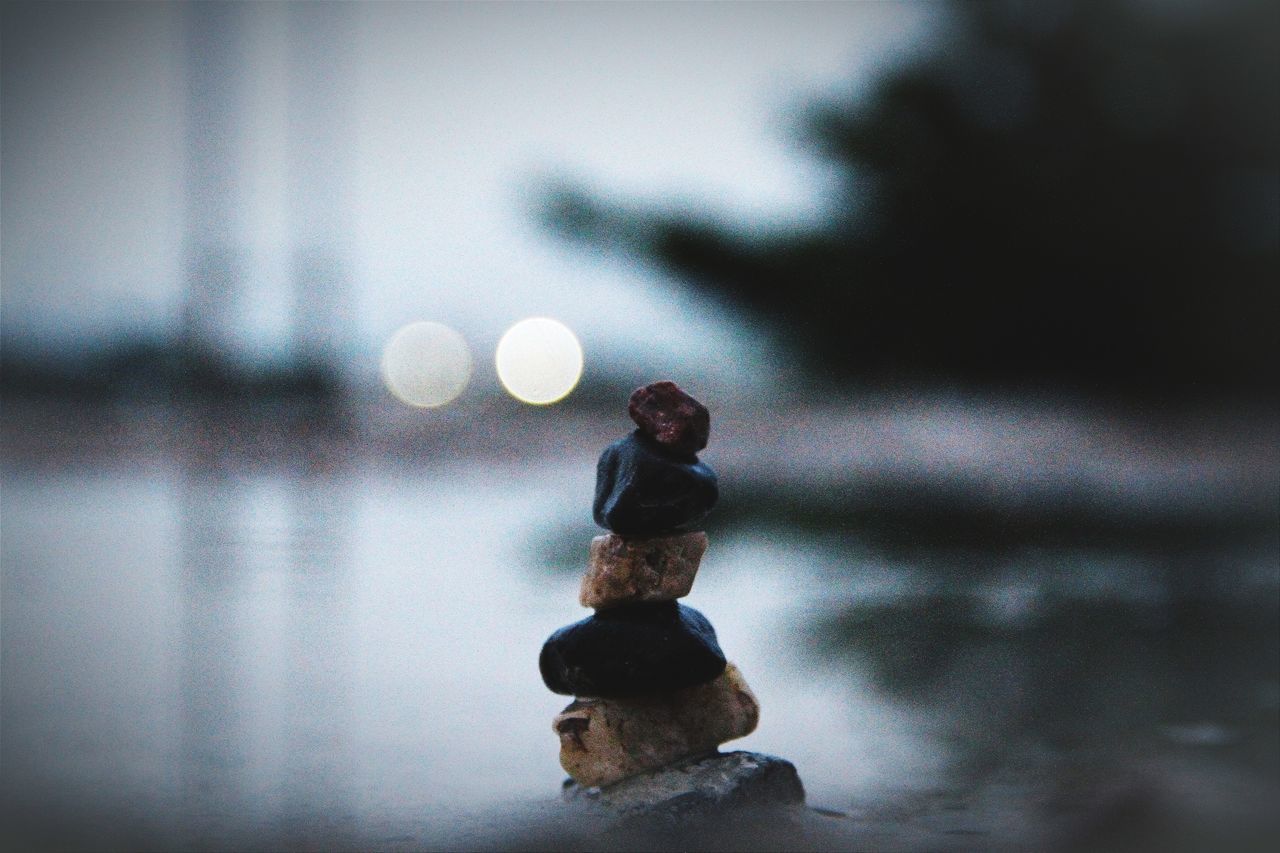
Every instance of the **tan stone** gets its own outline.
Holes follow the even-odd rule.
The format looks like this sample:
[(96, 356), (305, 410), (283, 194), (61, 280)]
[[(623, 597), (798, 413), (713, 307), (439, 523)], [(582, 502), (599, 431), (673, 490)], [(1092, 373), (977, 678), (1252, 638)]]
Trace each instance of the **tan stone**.
[(553, 726), (561, 741), (560, 762), (567, 773), (582, 786), (604, 786), (636, 774), (670, 764), (682, 758), (711, 752), (724, 742), (746, 736), (754, 730), (759, 720), (759, 704), (736, 666), (730, 663), (723, 674), (709, 683), (662, 695), (632, 699), (577, 699), (555, 718)]
[(688, 595), (707, 545), (706, 533), (694, 532), (668, 536), (648, 537), (625, 537), (612, 533), (596, 537), (591, 541), (589, 567), (581, 584), (579, 600), (584, 607), (601, 608), (632, 602), (653, 602), (674, 600)]

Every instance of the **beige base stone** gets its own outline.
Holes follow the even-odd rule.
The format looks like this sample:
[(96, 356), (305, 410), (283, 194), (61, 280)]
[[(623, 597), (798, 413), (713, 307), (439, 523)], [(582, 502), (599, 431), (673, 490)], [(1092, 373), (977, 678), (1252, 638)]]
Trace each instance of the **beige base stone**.
[(670, 764), (679, 759), (713, 751), (724, 742), (745, 736), (754, 730), (759, 720), (759, 704), (736, 666), (730, 663), (723, 674), (709, 683), (657, 696), (629, 699), (576, 699), (555, 720), (552, 726), (561, 739), (560, 762), (567, 773), (583, 787), (604, 786), (636, 774)]
[(598, 609), (631, 602), (652, 602), (673, 600), (686, 596), (691, 588), (707, 543), (706, 533), (694, 532), (660, 537), (624, 537), (612, 533), (596, 537), (591, 541), (589, 566), (581, 585), (579, 601), (584, 606)]

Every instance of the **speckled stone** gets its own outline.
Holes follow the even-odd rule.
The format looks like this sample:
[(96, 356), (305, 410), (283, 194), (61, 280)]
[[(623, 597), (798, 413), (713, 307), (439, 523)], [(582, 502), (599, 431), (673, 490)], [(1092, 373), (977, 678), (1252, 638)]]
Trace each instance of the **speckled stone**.
[(554, 692), (582, 697), (620, 698), (676, 690), (711, 681), (724, 671), (725, 660), (709, 620), (695, 609), (670, 601), (622, 605), (597, 612), (592, 616), (558, 630), (545, 642), (538, 663), (545, 685)]
[(629, 400), (628, 413), (640, 430), (660, 444), (682, 454), (693, 455), (707, 446), (709, 435), (709, 413), (705, 406), (679, 388), (673, 381), (659, 381), (635, 390)]
[(694, 456), (682, 457), (674, 454), (638, 431), (608, 446), (598, 460), (593, 516), (600, 526), (622, 535), (657, 535), (690, 529), (705, 518), (718, 499), (718, 478), (713, 470)]
[(573, 702), (554, 720), (553, 727), (561, 741), (560, 760), (563, 769), (582, 786), (605, 786), (647, 770), (662, 767), (685, 757), (711, 752), (724, 742), (745, 736), (754, 730), (759, 720), (759, 704), (736, 666), (728, 665), (723, 674), (710, 683), (664, 694), (626, 699), (580, 699)]
[(693, 532), (664, 537), (623, 537), (612, 533), (596, 537), (591, 541), (589, 566), (581, 584), (579, 602), (585, 607), (601, 609), (628, 603), (677, 600), (689, 594), (708, 542), (705, 533)]

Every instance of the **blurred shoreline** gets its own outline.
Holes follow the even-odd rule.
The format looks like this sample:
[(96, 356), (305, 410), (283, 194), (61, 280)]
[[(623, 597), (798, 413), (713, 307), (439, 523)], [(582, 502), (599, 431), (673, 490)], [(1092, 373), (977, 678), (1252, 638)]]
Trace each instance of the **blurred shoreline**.
[[(711, 443), (705, 454), (720, 469), (748, 472), (753, 478), (823, 481), (887, 471), (910, 477), (982, 476), (1048, 486), (1069, 481), (1125, 486), (1130, 483), (1220, 485), (1253, 494), (1271, 489), (1280, 478), (1280, 412), (1269, 401), (1165, 409), (936, 392), (766, 399), (724, 387), (699, 395), (717, 405)], [(148, 467), (160, 453), (250, 468), (270, 467), (327, 455), (359, 464), (434, 465), (446, 452), (470, 459), (514, 461), (549, 454), (594, 454), (606, 443), (634, 427), (625, 416), (626, 387), (600, 389), (551, 407), (526, 406), (498, 393), (481, 394), (442, 409), (407, 408), (376, 388), (334, 397), (224, 402), (178, 397), (171, 399), (94, 399), (7, 395), (0, 404), (0, 433), (6, 470), (65, 466)]]

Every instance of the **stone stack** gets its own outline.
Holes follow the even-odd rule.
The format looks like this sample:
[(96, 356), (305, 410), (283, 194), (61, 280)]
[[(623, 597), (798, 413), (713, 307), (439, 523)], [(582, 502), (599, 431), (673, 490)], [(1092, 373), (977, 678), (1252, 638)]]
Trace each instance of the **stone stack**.
[(710, 422), (707, 409), (671, 382), (657, 382), (635, 391), (628, 410), (638, 429), (606, 448), (599, 460), (593, 514), (597, 523), (611, 532), (593, 539), (578, 601), (595, 614), (557, 631), (545, 642), (540, 657), (541, 676), (552, 691), (576, 697), (553, 722), (561, 743), (560, 764), (580, 787), (605, 786), (694, 757), (714, 754), (721, 743), (748, 735), (757, 725), (760, 707), (739, 670), (724, 658), (711, 623), (700, 612), (677, 601), (689, 593), (708, 542), (698, 527), (718, 499), (717, 476), (696, 454), (707, 446)]

